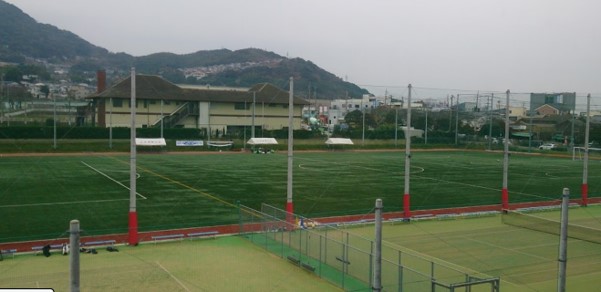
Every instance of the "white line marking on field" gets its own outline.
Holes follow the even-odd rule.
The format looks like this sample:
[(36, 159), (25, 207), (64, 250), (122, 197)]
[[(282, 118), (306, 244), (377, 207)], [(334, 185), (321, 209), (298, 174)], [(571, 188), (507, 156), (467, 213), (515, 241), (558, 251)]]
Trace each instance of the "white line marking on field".
[(110, 199), (108, 200), (96, 200), (82, 201), (60, 202), (41, 203), (27, 204), (5, 205), (0, 206), (0, 208), (17, 207), (41, 206), (63, 205), (70, 204), (75, 204), (96, 203), (108, 202), (121, 201), (125, 201), (130, 199)]
[[(472, 187), (484, 189), (489, 190), (501, 191), (501, 189), (483, 186), (473, 184), (458, 182), (439, 179), (422, 176), (419, 176), (415, 175), (415, 177), (423, 179), (425, 179), (442, 182), (452, 184), (457, 184)], [(510, 193), (517, 194), (534, 197), (543, 198), (548, 198), (543, 196), (538, 195), (525, 193), (516, 191), (510, 191)]]
[(163, 270), (172, 278), (185, 290), (189, 292), (190, 290), (177, 278), (172, 274), (157, 261), (156, 264)]
[[(104, 173), (97, 169), (82, 161), (81, 162), (81, 163), (98, 173), (114, 182), (123, 187), (129, 190), (132, 190), (127, 186), (116, 180)], [(136, 195), (137, 195), (144, 199), (146, 199), (148, 198), (144, 196), (137, 192), (136, 191)]]

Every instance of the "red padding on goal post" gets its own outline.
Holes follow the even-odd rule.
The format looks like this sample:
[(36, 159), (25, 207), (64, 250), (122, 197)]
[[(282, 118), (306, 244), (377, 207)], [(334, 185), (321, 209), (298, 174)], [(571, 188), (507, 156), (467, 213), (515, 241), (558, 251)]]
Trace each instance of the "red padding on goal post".
[(403, 201), (404, 214), (404, 218), (409, 218), (411, 217), (410, 204), (410, 196), (407, 192), (407, 194), (404, 194)]
[(581, 188), (582, 194), (582, 206), (587, 206), (588, 204), (588, 184), (582, 184)]
[(137, 212), (133, 211), (134, 212), (129, 212), (129, 232), (128, 241), (129, 245), (135, 246), (139, 243), (138, 238), (138, 227), (137, 216)]
[(509, 208), (509, 197), (507, 188), (503, 188), (502, 191), (502, 209), (504, 210), (508, 210)]
[(293, 210), (293, 202), (287, 202), (286, 207), (286, 211), (287, 213), (286, 218), (287, 216), (286, 221), (290, 224), (295, 225), (295, 220)]

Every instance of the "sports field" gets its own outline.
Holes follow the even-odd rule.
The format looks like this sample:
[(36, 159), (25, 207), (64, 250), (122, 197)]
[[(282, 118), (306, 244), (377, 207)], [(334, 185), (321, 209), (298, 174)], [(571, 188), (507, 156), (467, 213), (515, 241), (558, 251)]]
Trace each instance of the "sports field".
[[(485, 217), (457, 218), (445, 220), (427, 220), (408, 223), (383, 224), (383, 240), (407, 253), (421, 254), (425, 257), (435, 257), (439, 261), (466, 271), (483, 273), (501, 278), (501, 291), (557, 291), (558, 269), (559, 236), (503, 224), (500, 215)], [(567, 256), (567, 291), (601, 291), (599, 280), (601, 276), (601, 244), (573, 238), (569, 238)], [(585, 226), (596, 229), (591, 231), (597, 239), (601, 239), (601, 205), (570, 208), (569, 213), (570, 224)], [(561, 212), (558, 209), (551, 211), (529, 213), (536, 216), (559, 221)], [(372, 238), (374, 234), (373, 226), (358, 228), (351, 228), (350, 232)], [(490, 287), (480, 287), (478, 291), (490, 291)]]
[[(212, 240), (189, 240), (155, 244), (144, 244), (136, 247), (118, 246), (119, 252), (110, 252), (99, 249), (97, 254), (80, 253), (80, 291), (173, 291), (341, 291), (333, 285), (270, 254), (242, 238), (231, 236)], [(47, 258), (41, 255), (22, 254), (0, 262), (0, 288), (52, 288), (56, 291), (69, 291), (69, 257), (56, 253)]]
[[(81, 254), (81, 291), (316, 291), (341, 291), (316, 275), (323, 271), (310, 272), (300, 268), (284, 258), (275, 255), (239, 236), (225, 236), (204, 240), (186, 240), (154, 244), (150, 243), (136, 247), (118, 246), (120, 252), (110, 252), (100, 249), (97, 254)], [(557, 283), (557, 263), (559, 236), (502, 224), (501, 214), (487, 216), (459, 217), (413, 221), (409, 223), (385, 222), (383, 226), (383, 236), (385, 251), (391, 246), (400, 251), (399, 259), (405, 264), (405, 279), (411, 282), (409, 268), (428, 275), (431, 269), (441, 270), (443, 266), (472, 274), (485, 274), (501, 278), (500, 291), (555, 291)], [(69, 275), (68, 257), (56, 253), (47, 258), (40, 255), (22, 254), (4, 260), (0, 265), (0, 287), (51, 287), (58, 291), (68, 291)], [(567, 291), (599, 291), (598, 279), (601, 275), (601, 244), (570, 238), (568, 242), (567, 279)], [(601, 205), (590, 205), (589, 207), (571, 208), (569, 212), (571, 224), (577, 224), (599, 229), (601, 225)], [(352, 226), (345, 230), (354, 235), (373, 239), (374, 225)], [(393, 282), (387, 282), (388, 276), (399, 272), (384, 265), (382, 271), (385, 291), (396, 291), (400, 288)], [(430, 282), (424, 279), (424, 283), (405, 283), (401, 291), (429, 291)], [(540, 217), (558, 220), (559, 210), (531, 213)], [(368, 267), (355, 258), (352, 252), (348, 258), (353, 269), (362, 268), (367, 271)], [(414, 263), (416, 256), (435, 261), (435, 266)], [(489, 286), (474, 286), (471, 291), (491, 291)], [(365, 282), (363, 288), (356, 291), (372, 291)], [(389, 253), (384, 253), (384, 258), (390, 261)], [(289, 233), (293, 236), (299, 235), (297, 230)], [(407, 287), (422, 287), (426, 289), (412, 289)], [(335, 251), (331, 245), (328, 253)]]
[[(121, 233), (127, 233), (129, 198), (129, 155), (91, 155), (70, 156), (0, 157), (0, 209), (5, 219), (0, 226), (0, 242), (7, 242), (64, 237), (70, 220), (79, 219), (86, 235)], [(238, 153), (218, 154), (147, 154), (138, 156), (137, 202), (140, 231), (234, 224), (238, 221), (236, 202), (257, 209), (261, 203), (284, 207), (286, 198), (287, 156), (283, 153), (262, 155)], [(294, 157), (294, 212), (309, 217), (324, 217), (338, 215), (370, 213), (376, 198), (382, 198), (385, 202), (385, 212), (402, 211), (404, 152), (334, 152), (296, 153)], [(502, 179), (502, 152), (439, 151), (435, 152), (413, 152), (411, 172), (411, 206), (413, 210), (457, 207), (500, 203)], [(582, 178), (582, 161), (564, 157), (513, 154), (510, 159), (509, 174), (509, 190), (510, 202), (546, 201), (559, 198), (563, 187), (571, 188), (573, 197), (578, 197)], [(589, 196), (601, 196), (601, 162), (592, 159), (589, 168)]]

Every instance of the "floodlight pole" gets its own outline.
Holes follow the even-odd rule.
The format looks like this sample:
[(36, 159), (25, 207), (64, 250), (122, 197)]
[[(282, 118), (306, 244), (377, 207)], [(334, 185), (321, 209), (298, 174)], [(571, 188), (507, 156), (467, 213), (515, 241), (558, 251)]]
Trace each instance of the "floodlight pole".
[(293, 105), (293, 77), (290, 77), (289, 81), (290, 85), (289, 94), (288, 117), (289, 118), (288, 125), (288, 149), (287, 182), (287, 200), (286, 209), (288, 216), (287, 221), (290, 223), (294, 223), (294, 218), (292, 218), (293, 210), (293, 146)]
[(79, 250), (80, 234), (80, 222), (77, 220), (70, 220), (70, 242), (69, 240), (70, 247), (69, 257), (70, 271), (70, 292), (80, 292), (80, 254)]
[(561, 211), (560, 236), (558, 264), (558, 281), (557, 292), (566, 292), (566, 277), (567, 255), (568, 217), (568, 213), (569, 199), (570, 193), (569, 188), (564, 188), (563, 190)]
[(582, 206), (588, 206), (588, 172), (589, 150), (589, 142), (590, 120), (590, 101), (591, 97), (590, 92), (587, 96), (587, 108), (586, 117), (585, 136), (585, 140), (584, 145), (585, 149), (584, 153), (583, 170), (583, 179), (581, 188), (582, 196)]
[(128, 244), (134, 246), (138, 244), (138, 229), (136, 205), (136, 130), (135, 121), (137, 108), (136, 103), (136, 77), (135, 68), (131, 67), (131, 92), (130, 109), (131, 115), (130, 138), (130, 195), (129, 218), (129, 223)]
[(502, 198), (502, 210), (509, 210), (509, 205), (508, 200), (509, 202), (508, 187), (508, 164), (509, 150), (508, 146), (509, 140), (509, 110), (510, 90), (506, 90), (506, 98), (505, 121), (505, 133), (504, 148), (503, 171), (503, 175)]
[(410, 83), (408, 86), (408, 98), (407, 105), (408, 105), (406, 129), (405, 134), (406, 147), (405, 152), (405, 159), (404, 182), (404, 193), (403, 202), (404, 214), (404, 218), (411, 218), (410, 209), (410, 170), (411, 148), (411, 92), (412, 86)]

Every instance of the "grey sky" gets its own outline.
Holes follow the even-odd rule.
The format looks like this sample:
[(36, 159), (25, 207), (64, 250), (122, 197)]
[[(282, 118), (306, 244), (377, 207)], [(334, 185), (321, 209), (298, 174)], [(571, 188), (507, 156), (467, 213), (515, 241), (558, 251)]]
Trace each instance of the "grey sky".
[(160, 52), (189, 53), (197, 51), (225, 48), (233, 50), (251, 47), (272, 51), (281, 55), (306, 59), (342, 78), (362, 86), (373, 84), (372, 91), (387, 89), (391, 92), (402, 92), (410, 82), (417, 88), (440, 88), (445, 94), (454, 90), (504, 91), (510, 88), (512, 92), (554, 92), (601, 93), (601, 20), (598, 15), (601, 10), (600, 0), (419, 0), (309, 0), (297, 1), (275, 0), (230, 0), (208, 1), (178, 0), (163, 1), (155, 0), (5, 0), (15, 5), (38, 21), (71, 31), (94, 44), (115, 52), (125, 52), (137, 56)]

